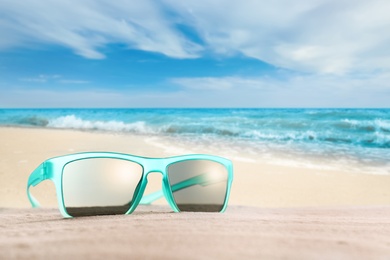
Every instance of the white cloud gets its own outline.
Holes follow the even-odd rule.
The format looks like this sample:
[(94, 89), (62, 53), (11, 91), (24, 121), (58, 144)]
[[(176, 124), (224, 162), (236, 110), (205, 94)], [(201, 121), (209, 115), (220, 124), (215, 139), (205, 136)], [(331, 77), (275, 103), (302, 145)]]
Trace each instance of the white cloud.
[(390, 16), (388, 12), (390, 8), (390, 1), (382, 0), (375, 0), (371, 1), (359, 0), (352, 1), (346, 0), (295, 0), (258, 1), (214, 0), (206, 1), (191, 0), (187, 1), (165, 0), (183, 16), (183, 21), (194, 27), (212, 50), (223, 54), (240, 53), (265, 61), (276, 66), (295, 70), (319, 73), (342, 74), (359, 71), (374, 71), (380, 69), (390, 70)]
[(387, 85), (390, 80), (390, 73), (378, 73), (374, 74), (346, 76), (328, 75), (310, 75), (282, 74), (275, 77), (266, 76), (262, 77), (245, 78), (241, 77), (201, 78), (179, 78), (171, 79), (171, 82), (180, 87), (187, 97), (191, 97), (191, 100), (187, 100), (187, 104), (191, 104), (194, 106), (211, 106), (264, 107), (388, 107), (389, 104), (390, 90)]
[(63, 80), (59, 80), (58, 82), (64, 84), (87, 84), (91, 82), (86, 80), (68, 79), (61, 79)]
[(48, 75), (42, 74), (35, 77), (23, 78), (20, 79), (20, 81), (30, 82), (37, 83), (45, 83), (52, 80), (57, 80), (63, 76), (59, 75), (56, 75), (58, 74), (52, 75)]
[(49, 75), (42, 74), (35, 77), (23, 78), (20, 79), (20, 81), (34, 83), (49, 83), (47, 82), (53, 83), (72, 84), (86, 84), (90, 83), (90, 81), (77, 79), (71, 79), (63, 78), (63, 76), (58, 74), (50, 75)]
[[(78, 54), (87, 58), (100, 59), (105, 57), (103, 47), (112, 43), (125, 43), (131, 48), (161, 53), (176, 58), (192, 58), (201, 55), (203, 50), (210, 50), (221, 55), (229, 55), (239, 53), (270, 63), (277, 67), (321, 74), (333, 74), (340, 75), (361, 72), (390, 71), (390, 14), (390, 1), (384, 0), (311, 0), (283, 0), (267, 1), (245, 0), (210, 0), (206, 1), (190, 0), (184, 1), (174, 0), (152, 1), (100, 0), (69, 1), (29, 0), (21, 1), (5, 0), (0, 2), (0, 50), (20, 45), (32, 47), (36, 43), (58, 44), (72, 49)], [(177, 29), (178, 24), (184, 24), (193, 28), (204, 42), (204, 46), (198, 45)]]
[(320, 76), (308, 75), (285, 74), (278, 77), (256, 77), (252, 78), (232, 77), (213, 78), (209, 77), (201, 78), (181, 78), (171, 79), (170, 82), (177, 85), (178, 90), (170, 92), (165, 91), (131, 90), (125, 91), (121, 90), (101, 89), (91, 87), (87, 90), (79, 89), (46, 89), (32, 86), (26, 89), (16, 87), (10, 88), (0, 86), (1, 92), (0, 101), (1, 107), (146, 107), (388, 107), (390, 92), (388, 85), (390, 78), (390, 73), (378, 73), (374, 75), (359, 75), (352, 77), (344, 77), (332, 75), (324, 75)]
[(233, 88), (239, 85), (243, 85), (247, 86), (250, 85), (258, 83), (250, 79), (246, 79), (234, 77), (214, 78), (216, 77), (203, 77), (201, 78), (174, 78), (170, 80), (171, 83), (193, 90), (216, 90), (225, 91)]
[(224, 77), (174, 78), (169, 80), (169, 84), (175, 84), (177, 88), (175, 91), (157, 90), (122, 90), (95, 88), (91, 86), (87, 89), (42, 88), (41, 84), (31, 86), (27, 89), (16, 86), (12, 88), (0, 84), (0, 107), (388, 107), (390, 94), (388, 86), (390, 79), (390, 73), (362, 74), (350, 76), (326, 75), (311, 75), (280, 72), (277, 76), (268, 76), (247, 78), (236, 76)]
[(128, 1), (124, 0), (108, 1), (96, 1), (92, 0), (76, 1), (58, 0), (54, 1), (42, 0), (27, 0), (23, 1), (1, 1), (0, 6), (0, 48), (4, 49), (18, 45), (30, 45), (36, 42), (61, 45), (72, 49), (78, 54), (87, 58), (96, 59), (104, 58), (104, 54), (98, 49), (110, 43), (123, 43), (133, 48), (148, 51), (159, 52), (172, 57), (183, 58), (195, 57), (201, 47), (186, 39), (175, 31), (172, 25), (154, 1), (147, 0), (143, 1)]
[(52, 107), (56, 108), (61, 107), (79, 107), (83, 108), (94, 107), (115, 107), (115, 103), (121, 100), (123, 95), (119, 93), (111, 91), (106, 91), (98, 90), (94, 91), (88, 90), (64, 90), (54, 89), (32, 88), (26, 89), (15, 87), (14, 88), (2, 90), (2, 94), (0, 97), (0, 103), (2, 107), (17, 108), (24, 107), (39, 108)]

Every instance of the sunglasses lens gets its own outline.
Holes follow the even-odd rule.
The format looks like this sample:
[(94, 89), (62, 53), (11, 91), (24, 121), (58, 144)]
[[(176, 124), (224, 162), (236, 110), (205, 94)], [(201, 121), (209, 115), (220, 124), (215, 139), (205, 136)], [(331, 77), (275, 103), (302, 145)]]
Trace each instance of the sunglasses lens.
[(123, 214), (127, 212), (131, 206), (141, 181), (143, 173), (143, 167), (136, 163), (120, 159), (102, 158), (92, 158), (74, 161), (66, 165), (63, 170), (63, 195), (64, 203), (67, 213), (73, 217), (78, 216), (104, 215), (117, 214)]
[(169, 165), (167, 169), (168, 176), (174, 199), (180, 211), (203, 212), (220, 212), (223, 208), (226, 196), (227, 190), (228, 170), (221, 164), (213, 161), (205, 160), (189, 160), (174, 163)]

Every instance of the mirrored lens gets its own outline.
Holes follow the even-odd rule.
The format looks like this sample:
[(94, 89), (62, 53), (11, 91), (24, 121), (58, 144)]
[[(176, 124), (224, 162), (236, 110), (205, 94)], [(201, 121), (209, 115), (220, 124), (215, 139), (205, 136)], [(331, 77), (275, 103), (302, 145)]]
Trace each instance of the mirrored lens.
[(167, 169), (168, 176), (174, 199), (180, 211), (205, 212), (218, 212), (223, 209), (227, 188), (228, 173), (226, 168), (221, 164), (213, 161), (205, 160), (189, 160), (174, 163), (169, 165)]
[(120, 159), (104, 158), (81, 159), (70, 163), (65, 166), (63, 170), (63, 195), (65, 207), (69, 215), (75, 216), (107, 215), (112, 214), (125, 214), (131, 206), (136, 193), (141, 182), (143, 171), (142, 166), (136, 163)]

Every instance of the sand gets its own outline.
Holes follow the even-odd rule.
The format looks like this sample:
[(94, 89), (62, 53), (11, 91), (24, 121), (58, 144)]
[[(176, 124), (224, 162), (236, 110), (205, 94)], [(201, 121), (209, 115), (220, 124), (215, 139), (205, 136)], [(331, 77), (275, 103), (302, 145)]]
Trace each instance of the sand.
[(170, 209), (164, 206), (141, 206), (138, 210), (131, 215), (89, 217), (73, 219), (61, 219), (55, 209), (9, 209), (0, 211), (0, 242), (0, 259), (173, 259), (389, 259), (390, 245), (389, 237), (390, 231), (390, 207), (375, 207), (331, 209), (326, 208), (272, 209), (265, 209), (250, 207), (231, 206), (226, 213), (172, 213)]
[[(75, 131), (2, 127), (0, 133), (0, 259), (19, 258), (47, 259), (56, 258), (109, 258), (117, 257), (137, 259), (213, 259), (218, 258), (235, 259), (239, 258), (268, 259), (390, 259), (390, 176), (356, 173), (344, 169), (312, 168), (277, 164), (258, 159), (255, 154), (243, 151), (232, 153), (230, 147), (186, 146), (169, 138), (162, 137)], [(28, 175), (45, 159), (55, 156), (84, 151), (114, 151), (152, 157), (163, 157), (187, 153), (210, 153), (233, 159), (235, 175), (228, 211), (222, 214), (190, 213), (173, 213), (163, 198), (153, 206), (137, 208), (133, 215), (92, 217), (76, 219), (63, 219), (58, 210), (54, 185), (47, 180), (31, 190), (44, 207), (39, 209), (31, 209), (25, 192)], [(150, 175), (147, 194), (161, 188), (161, 175), (156, 173)]]

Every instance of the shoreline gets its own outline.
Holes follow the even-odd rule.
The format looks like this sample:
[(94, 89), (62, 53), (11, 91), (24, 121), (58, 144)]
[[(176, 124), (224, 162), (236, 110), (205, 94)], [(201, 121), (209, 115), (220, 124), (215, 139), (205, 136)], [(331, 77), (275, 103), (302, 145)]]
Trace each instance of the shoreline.
[[(189, 146), (173, 138), (166, 138), (162, 136), (144, 136), (128, 134), (108, 133), (60, 129), (22, 128), (14, 127), (0, 127), (0, 155), (2, 159), (0, 163), (0, 207), (14, 207), (23, 208), (30, 207), (26, 194), (27, 177), (40, 163), (49, 158), (66, 154), (89, 151), (107, 151), (125, 153), (148, 157), (166, 157), (190, 153), (203, 153), (219, 155), (231, 159), (234, 166), (234, 180), (229, 204), (260, 207), (323, 207), (332, 206), (341, 207), (345, 206), (384, 205), (390, 205), (390, 175), (361, 174), (352, 171), (348, 172), (343, 169), (309, 168), (304, 165), (280, 165), (261, 159), (257, 159), (256, 155), (245, 150), (237, 151), (228, 146), (222, 146), (208, 147), (203, 145), (195, 146)], [(32, 188), (32, 193), (47, 207), (58, 207), (53, 183), (46, 181), (37, 186)], [(152, 173), (148, 178), (149, 182), (145, 195), (161, 188), (161, 173)], [(166, 204), (165, 199), (161, 199), (157, 204)]]
[[(1, 125), (0, 128), (11, 129), (18, 129), (52, 131), (62, 131), (67, 132), (121, 136), (124, 138), (131, 138), (135, 137), (144, 139), (146, 143), (164, 151), (166, 154), (180, 153), (199, 153), (198, 151), (210, 154), (219, 154), (226, 157), (232, 157), (236, 160), (247, 162), (259, 162), (281, 166), (300, 168), (308, 168), (314, 170), (326, 170), (350, 173), (380, 175), (390, 175), (390, 162), (381, 160), (374, 162), (370, 159), (350, 154), (345, 154), (345, 150), (341, 152), (334, 149), (334, 154), (330, 152), (331, 150), (321, 152), (313, 153), (304, 149), (301, 144), (295, 144), (291, 146), (281, 146), (280, 144), (264, 143), (258, 143), (256, 146), (250, 145), (252, 141), (248, 140), (231, 140), (220, 138), (213, 136), (202, 139), (189, 135), (173, 135), (166, 133), (150, 133), (128, 132), (113, 131), (98, 129), (64, 128), (54, 127)], [(228, 148), (229, 152), (223, 152)], [(360, 146), (356, 149), (363, 149)]]

